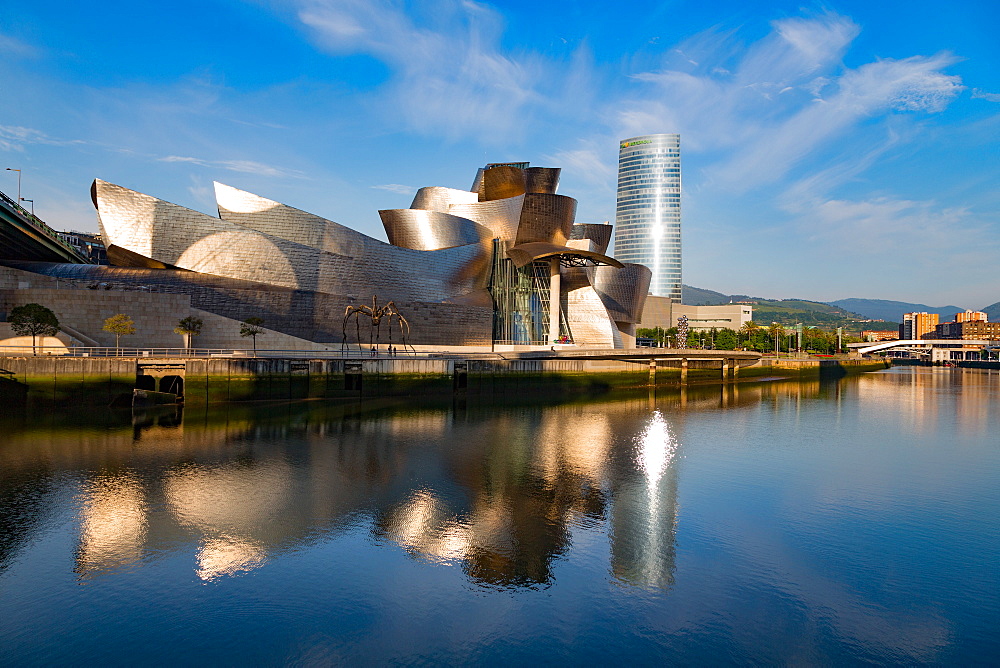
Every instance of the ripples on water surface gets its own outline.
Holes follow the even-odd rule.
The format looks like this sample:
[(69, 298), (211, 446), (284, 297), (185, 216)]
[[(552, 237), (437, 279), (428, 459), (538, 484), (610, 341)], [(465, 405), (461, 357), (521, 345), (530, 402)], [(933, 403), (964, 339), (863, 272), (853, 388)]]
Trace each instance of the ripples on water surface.
[(648, 663), (988, 663), (1000, 657), (1000, 419), (996, 411), (1000, 373), (904, 367), (836, 382), (744, 384), (544, 406), (488, 405), (477, 401), (420, 407), (378, 402), (218, 408), (185, 414), (5, 416), (0, 444), (0, 649), (7, 664), (170, 664), (493, 663), (608, 663), (625, 658)]

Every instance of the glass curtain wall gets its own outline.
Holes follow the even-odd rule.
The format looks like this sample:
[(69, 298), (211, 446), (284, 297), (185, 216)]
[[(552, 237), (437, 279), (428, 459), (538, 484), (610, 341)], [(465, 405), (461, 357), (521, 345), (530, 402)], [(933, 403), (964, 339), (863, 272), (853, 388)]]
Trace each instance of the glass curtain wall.
[(623, 262), (643, 264), (652, 271), (649, 294), (669, 297), (679, 304), (682, 298), (681, 255), (681, 177), (680, 136), (676, 134), (654, 134), (623, 140), (620, 144), (618, 188), (614, 251), (615, 258)]
[[(493, 269), (490, 284), (490, 290), (494, 304), (493, 336), (495, 343), (505, 344), (548, 345), (549, 311), (550, 266), (548, 261), (536, 261), (519, 268), (507, 257), (501, 241), (495, 239)], [(560, 334), (572, 338), (564, 315), (560, 307)]]

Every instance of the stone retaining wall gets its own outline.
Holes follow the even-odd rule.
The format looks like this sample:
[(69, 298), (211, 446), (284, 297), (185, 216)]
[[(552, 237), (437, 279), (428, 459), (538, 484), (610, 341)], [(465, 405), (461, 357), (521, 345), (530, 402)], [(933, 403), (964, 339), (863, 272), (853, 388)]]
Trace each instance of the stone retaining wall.
[[(473, 395), (524, 395), (607, 391), (612, 389), (649, 387), (651, 379), (657, 386), (678, 385), (682, 369), (667, 364), (680, 361), (662, 361), (652, 376), (648, 361), (598, 360), (371, 359), (325, 360), (256, 358), (238, 359), (234, 358), (159, 360), (91, 358), (0, 357), (0, 371), (12, 372), (6, 376), (28, 386), (28, 402), (51, 403), (65, 401), (105, 405), (135, 387), (164, 390), (162, 385), (142, 383), (145, 365), (175, 366), (178, 371), (162, 371), (169, 375), (183, 375), (183, 398), (188, 405), (260, 400), (285, 401), (315, 398), (412, 396), (464, 394)], [(769, 377), (812, 378), (882, 369), (887, 365), (883, 361), (856, 360), (764, 360), (771, 363), (740, 366), (739, 378)], [(722, 381), (721, 361), (700, 360), (689, 363), (687, 383), (717, 383)]]

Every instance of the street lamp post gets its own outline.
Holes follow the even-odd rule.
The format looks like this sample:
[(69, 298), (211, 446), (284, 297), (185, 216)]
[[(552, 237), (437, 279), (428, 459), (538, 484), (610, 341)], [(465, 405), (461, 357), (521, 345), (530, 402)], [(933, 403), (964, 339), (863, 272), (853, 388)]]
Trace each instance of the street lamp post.
[(21, 202), (27, 202), (31, 203), (31, 214), (34, 219), (33, 203), (33, 199), (19, 198)]
[(13, 171), (17, 172), (18, 176), (18, 189), (17, 196), (19, 202), (21, 199), (21, 169), (7, 168), (6, 167), (6, 171)]

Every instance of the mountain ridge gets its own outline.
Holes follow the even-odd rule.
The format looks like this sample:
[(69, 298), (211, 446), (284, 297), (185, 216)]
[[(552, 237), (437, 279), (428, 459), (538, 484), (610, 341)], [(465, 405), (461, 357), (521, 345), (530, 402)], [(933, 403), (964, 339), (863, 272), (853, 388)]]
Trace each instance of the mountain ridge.
[[(837, 320), (863, 321), (868, 319), (885, 323), (873, 322), (871, 328), (895, 328), (905, 313), (914, 312), (938, 313), (944, 321), (949, 321), (958, 313), (966, 311), (965, 307), (953, 305), (937, 306), (892, 300), (860, 298), (854, 297), (827, 302), (821, 302), (804, 299), (772, 299), (741, 294), (726, 294), (712, 290), (682, 285), (683, 303), (691, 305), (717, 305), (743, 301), (755, 303), (755, 319), (762, 321), (770, 319), (781, 321), (789, 319), (817, 324), (838, 325)], [(977, 310), (985, 311), (990, 321), (1000, 321), (1000, 301)]]

